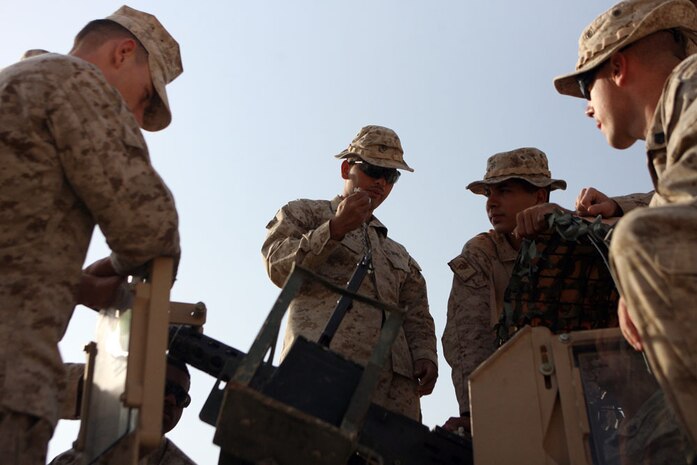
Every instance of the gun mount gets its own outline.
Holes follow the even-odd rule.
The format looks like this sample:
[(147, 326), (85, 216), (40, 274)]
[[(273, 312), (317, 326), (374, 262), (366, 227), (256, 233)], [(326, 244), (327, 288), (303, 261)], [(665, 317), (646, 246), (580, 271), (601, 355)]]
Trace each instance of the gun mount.
[[(348, 463), (413, 464), (472, 464), (471, 444), (462, 438), (439, 428), (432, 432), (420, 423), (370, 403), (379, 371), (384, 363), (403, 316), (402, 311), (333, 285), (304, 269), (295, 267), (248, 354), (242, 352), (186, 327), (173, 328), (170, 332), (170, 354), (218, 379), (199, 417), (204, 421), (217, 427), (214, 443), (221, 447), (220, 464), (266, 463), (271, 460), (279, 464), (344, 464)], [(363, 367), (348, 360), (319, 343), (298, 338), (278, 368), (265, 361), (267, 354), (274, 352), (281, 320), (289, 302), (306, 279), (314, 279), (342, 295), (368, 303), (389, 313), (381, 338), (368, 365)], [(218, 387), (225, 382), (225, 389)]]

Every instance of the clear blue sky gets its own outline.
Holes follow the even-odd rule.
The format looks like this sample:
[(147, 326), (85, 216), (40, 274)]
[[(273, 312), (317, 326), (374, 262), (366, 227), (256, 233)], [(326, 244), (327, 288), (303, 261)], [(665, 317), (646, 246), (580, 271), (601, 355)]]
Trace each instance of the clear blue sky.
[[(279, 291), (266, 277), (259, 252), (267, 223), (283, 203), (296, 198), (331, 198), (342, 189), (338, 162), (332, 157), (346, 146), (361, 126), (372, 123), (394, 128), (401, 137), (407, 162), (417, 171), (404, 174), (388, 199), (376, 213), (396, 240), (404, 244), (423, 268), (438, 336), (442, 335), (452, 275), (447, 265), (471, 236), (489, 229), (482, 198), (464, 190), (468, 182), (482, 177), (488, 155), (522, 146), (536, 146), (547, 153), (554, 177), (568, 180), (568, 191), (552, 195), (555, 201), (571, 207), (580, 188), (591, 185), (611, 194), (648, 191), (651, 187), (641, 143), (622, 153), (611, 148), (583, 112), (585, 102), (556, 94), (551, 79), (574, 68), (578, 36), (585, 25), (613, 4), (608, 1), (490, 0), (485, 2), (388, 0), (321, 1), (133, 1), (129, 5), (155, 14), (181, 44), (185, 72), (168, 88), (174, 123), (161, 133), (146, 133), (153, 162), (174, 193), (180, 214), (183, 256), (172, 300), (206, 303), (209, 311), (205, 333), (246, 352)], [(27, 48), (67, 52), (77, 31), (89, 20), (106, 16), (122, 4), (111, 0), (0, 2), (0, 67), (14, 63)], [(170, 437), (199, 464), (217, 463), (218, 448), (212, 444), (214, 430), (196, 417), (215, 380), (192, 369), (192, 404)], [(422, 401), (424, 422), (432, 427), (458, 412), (448, 366), (441, 357), (439, 382), (433, 394)], [(83, 361), (82, 347), (92, 338), (95, 320), (91, 311), (78, 306), (60, 349), (66, 361)], [(61, 422), (50, 445), (49, 458), (70, 447), (78, 428), (77, 422)], [(95, 233), (88, 262), (107, 254), (102, 235)]]

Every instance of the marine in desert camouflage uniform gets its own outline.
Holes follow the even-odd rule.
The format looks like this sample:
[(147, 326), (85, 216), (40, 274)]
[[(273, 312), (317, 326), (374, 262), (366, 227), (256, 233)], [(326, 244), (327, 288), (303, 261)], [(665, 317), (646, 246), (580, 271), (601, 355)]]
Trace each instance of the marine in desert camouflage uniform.
[[(47, 445), (58, 417), (66, 377), (57, 345), (63, 335), (76, 302), (97, 306), (108, 303), (124, 275), (158, 256), (179, 257), (178, 219), (172, 195), (150, 163), (147, 147), (139, 126), (152, 131), (165, 128), (172, 119), (164, 86), (182, 72), (178, 45), (154, 16), (124, 6), (107, 19), (89, 23), (77, 37), (70, 55), (40, 54), (0, 70), (0, 280), (0, 447), (3, 464), (44, 464)], [(99, 226), (114, 253), (81, 271), (95, 223)]]
[[(428, 308), (426, 285), (419, 266), (403, 246), (388, 237), (386, 228), (372, 213), (388, 197), (399, 175), (398, 169), (413, 171), (404, 161), (401, 143), (396, 133), (390, 129), (378, 126), (365, 126), (349, 146), (336, 157), (342, 159), (341, 175), (344, 180), (343, 193), (332, 200), (296, 200), (282, 207), (267, 226), (267, 236), (262, 248), (263, 259), (269, 276), (279, 288), (283, 285), (294, 263), (307, 267), (337, 285), (344, 287), (366, 251), (366, 240), (371, 244), (373, 270), (363, 281), (358, 292), (386, 303), (409, 309), (404, 324), (393, 345), (389, 368), (384, 374), (372, 400), (386, 408), (417, 420), (421, 418), (419, 396), (431, 393), (437, 377), (436, 339), (433, 321)], [(365, 366), (377, 342), (384, 317), (381, 312), (363, 303), (354, 302), (331, 342), (331, 349)], [(298, 334), (311, 340), (318, 339), (336, 304), (337, 296), (318, 284), (310, 284), (303, 288), (290, 305), (289, 318), (284, 344), (284, 354)]]
[(689, 0), (633, 0), (616, 5), (593, 21), (582, 34), (579, 43), (579, 60), (574, 72), (555, 79), (555, 86), (560, 93), (589, 99), (586, 114), (595, 120), (611, 146), (621, 149), (629, 147), (637, 140), (645, 140), (650, 170), (656, 192), (649, 208), (638, 209), (626, 215), (618, 224), (611, 246), (612, 264), (618, 279), (622, 299), (618, 308), (621, 327), (626, 338), (638, 350), (644, 350), (656, 377), (693, 442), (697, 444), (697, 312), (694, 303), (697, 292), (697, 111), (697, 55), (697, 8)]
[[(168, 356), (167, 363), (162, 426), (163, 434), (170, 432), (178, 423), (184, 410), (189, 404), (191, 400), (188, 393), (190, 388), (190, 375), (185, 363)], [(196, 465), (193, 461), (167, 437), (163, 437), (160, 446), (148, 454), (139, 461), (139, 465)], [(51, 461), (49, 465), (78, 465), (83, 463), (83, 456), (73, 448), (60, 454)]]
[(496, 350), (496, 339), (493, 328), (498, 321), (503, 308), (503, 300), (521, 242), (514, 234), (519, 214), (528, 208), (539, 206), (536, 212), (542, 216), (559, 206), (548, 203), (550, 190), (566, 188), (566, 181), (551, 178), (546, 155), (536, 148), (521, 148), (493, 155), (488, 159), (486, 173), (483, 180), (470, 183), (467, 188), (474, 193), (487, 196), (486, 210), (494, 229), (476, 236), (465, 244), (460, 255), (448, 263), (454, 274), (448, 305), (447, 323), (442, 338), (444, 355), (452, 370), (452, 379), (460, 409), (460, 417), (453, 417), (443, 426), (454, 431), (461, 426), (469, 430), (469, 403), (468, 378), (471, 372)]

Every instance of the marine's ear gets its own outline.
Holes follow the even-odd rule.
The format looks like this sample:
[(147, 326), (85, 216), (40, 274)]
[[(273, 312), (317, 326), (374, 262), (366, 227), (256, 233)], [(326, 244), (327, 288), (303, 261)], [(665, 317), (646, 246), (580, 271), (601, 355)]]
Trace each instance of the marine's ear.
[(138, 43), (134, 39), (128, 38), (122, 38), (120, 39), (115, 39), (113, 47), (109, 50), (109, 58), (114, 67), (118, 69), (130, 59), (135, 59), (138, 47)]
[(349, 174), (351, 167), (351, 165), (348, 160), (343, 160), (341, 166), (341, 175), (343, 179), (348, 180), (349, 178)]

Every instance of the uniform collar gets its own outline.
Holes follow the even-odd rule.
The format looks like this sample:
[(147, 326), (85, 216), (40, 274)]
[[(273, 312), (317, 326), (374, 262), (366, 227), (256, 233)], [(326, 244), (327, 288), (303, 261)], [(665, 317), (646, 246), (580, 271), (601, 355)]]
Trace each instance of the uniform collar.
[(514, 249), (511, 245), (506, 238), (504, 234), (499, 233), (491, 229), (491, 237), (494, 243), (496, 251), (498, 257), (501, 262), (514, 262), (517, 257), (519, 252)]

